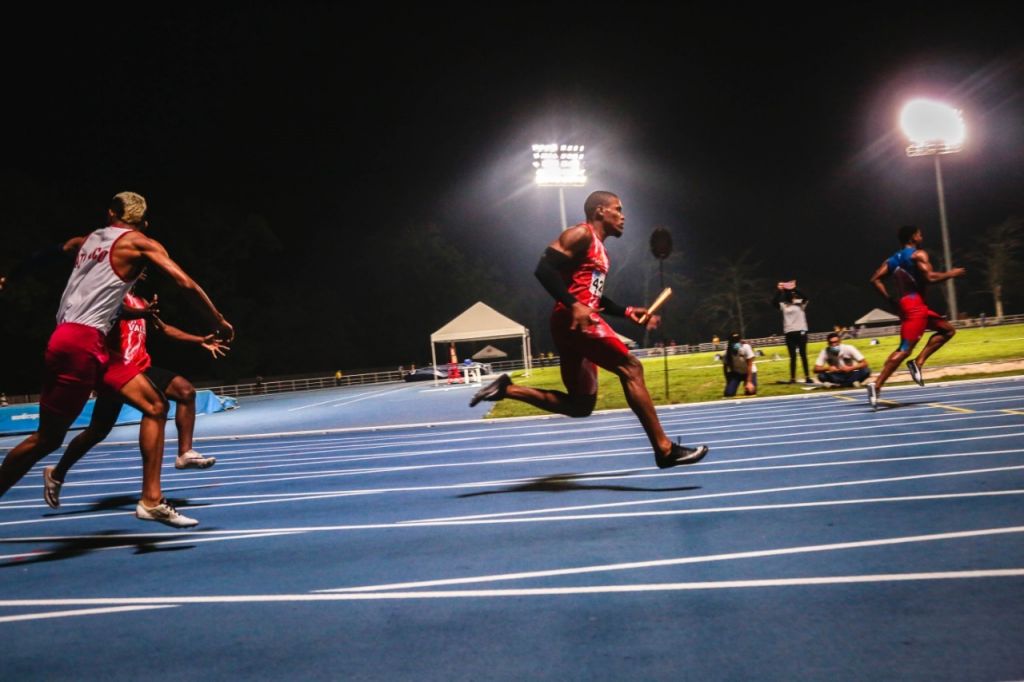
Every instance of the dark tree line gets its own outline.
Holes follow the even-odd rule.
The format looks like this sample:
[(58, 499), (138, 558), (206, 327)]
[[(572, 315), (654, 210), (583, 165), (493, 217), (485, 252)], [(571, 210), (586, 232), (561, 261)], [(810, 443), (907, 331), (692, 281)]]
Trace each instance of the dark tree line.
[[(202, 285), (238, 331), (229, 357), (214, 361), (204, 353), (154, 336), (150, 350), (159, 363), (184, 373), (196, 381), (231, 382), (250, 378), (424, 364), (430, 357), (429, 335), (479, 300), (531, 328), (535, 352), (553, 350), (546, 325), (552, 302), (532, 276), (532, 257), (508, 257), (509, 243), (493, 239), (485, 249), (444, 223), (411, 221), (390, 229), (352, 229), (316, 215), (267, 216), (240, 211), (230, 202), (185, 197), (161, 207), (153, 216), (152, 235), (166, 245), (173, 258)], [(881, 302), (866, 283), (881, 254), (864, 263), (864, 281), (838, 281), (819, 271), (805, 275), (791, 264), (769, 264), (752, 249), (714, 256), (677, 250), (660, 267), (643, 240), (608, 244), (613, 266), (606, 292), (622, 304), (653, 301), (663, 283), (675, 292), (663, 310), (663, 329), (649, 334), (624, 321), (611, 319), (617, 330), (647, 346), (658, 342), (699, 343), (735, 330), (750, 338), (780, 333), (781, 316), (770, 304), (775, 281), (796, 277), (813, 302), (807, 311), (813, 331), (846, 325)], [(0, 295), (1, 391), (11, 393), (37, 392), (44, 345), (53, 327), (55, 310), (71, 264), (58, 263), (13, 283)], [(1017, 217), (983, 231), (971, 251), (971, 277), (959, 290), (963, 309), (993, 313), (1000, 304), (1008, 313), (1019, 310), (1024, 232)], [(89, 213), (29, 184), (13, 183), (23, 201), (13, 202), (0, 259), (0, 273), (8, 272), (29, 253), (99, 225), (104, 206), (99, 204)], [(163, 318), (184, 329), (201, 332), (204, 322), (159, 272), (139, 285), (145, 295), (159, 294)]]

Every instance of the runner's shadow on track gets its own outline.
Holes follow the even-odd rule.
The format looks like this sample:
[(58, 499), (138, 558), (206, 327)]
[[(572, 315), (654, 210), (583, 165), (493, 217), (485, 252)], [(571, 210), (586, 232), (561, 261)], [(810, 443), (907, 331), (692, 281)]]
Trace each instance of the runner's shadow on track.
[[(63, 517), (107, 511), (119, 510), (129, 512), (134, 512), (139, 497), (135, 495), (122, 495), (102, 498), (81, 509), (66, 512), (56, 511), (44, 514), (43, 518)], [(167, 497), (166, 499), (176, 508), (190, 507), (194, 508), (204, 505), (189, 505), (188, 500), (184, 498), (175, 498)]]
[(70, 559), (84, 556), (94, 551), (117, 547), (135, 547), (135, 554), (147, 554), (155, 552), (167, 552), (193, 549), (196, 545), (186, 545), (162, 548), (159, 544), (175, 537), (164, 534), (122, 536), (124, 531), (106, 531), (90, 537), (68, 538), (55, 542), (50, 539), (12, 539), (0, 540), (0, 544), (22, 545), (35, 544), (43, 546), (37, 553), (28, 553), (23, 557), (8, 560), (0, 564), (0, 569), (5, 568), (22, 567), (32, 564)]
[[(619, 485), (597, 484), (588, 484), (580, 483), (577, 479), (589, 479), (600, 478), (600, 475), (588, 474), (556, 474), (551, 476), (536, 479), (504, 489), (461, 494), (457, 498), (466, 498), (486, 495), (528, 492), (562, 492), (582, 490), (603, 490), (633, 492), (675, 492), (699, 489), (701, 486), (689, 486), (665, 488), (655, 488)], [(621, 477), (621, 474), (607, 474), (607, 476)]]
[(920, 401), (906, 401), (898, 402), (882, 398), (879, 401), (879, 406), (876, 412), (882, 412), (894, 409), (921, 406), (929, 406), (930, 402)]

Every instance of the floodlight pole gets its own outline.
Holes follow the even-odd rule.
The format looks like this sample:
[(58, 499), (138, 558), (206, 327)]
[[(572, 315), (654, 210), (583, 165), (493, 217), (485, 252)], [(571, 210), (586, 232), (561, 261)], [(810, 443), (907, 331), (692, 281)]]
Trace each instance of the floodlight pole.
[[(934, 155), (934, 162), (945, 268), (948, 272), (952, 267), (952, 257), (949, 238), (940, 156), (961, 151), (965, 135), (965, 129), (960, 111), (945, 104), (924, 99), (916, 99), (905, 105), (901, 114), (901, 125), (911, 144), (906, 150), (908, 157)], [(955, 323), (959, 315), (954, 282), (951, 278), (946, 280), (946, 289), (950, 318)]]
[(566, 212), (564, 192), (564, 188), (560, 185), (558, 189), (560, 210), (560, 214), (562, 230), (564, 231), (568, 228)]
[[(941, 154), (935, 153), (934, 160), (940, 218), (940, 224), (946, 270), (952, 269), (952, 261), (942, 178), (940, 159)], [(954, 282), (953, 278), (948, 278), (946, 282), (947, 295), (951, 319), (955, 322), (958, 318), (958, 308)]]

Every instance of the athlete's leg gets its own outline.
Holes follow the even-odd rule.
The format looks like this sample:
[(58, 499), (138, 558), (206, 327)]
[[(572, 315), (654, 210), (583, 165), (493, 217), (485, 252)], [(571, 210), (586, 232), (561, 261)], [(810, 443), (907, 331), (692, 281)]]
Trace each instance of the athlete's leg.
[(0, 466), (0, 498), (14, 485), (40, 460), (60, 447), (71, 425), (77, 417), (58, 413), (41, 406), (39, 426), (38, 430), (8, 452)]
[(123, 404), (120, 399), (108, 394), (99, 396), (95, 403), (89, 426), (71, 440), (50, 476), (60, 483), (64, 482), (69, 469), (94, 446), (106, 438), (115, 423)]
[(192, 450), (195, 419), (195, 408), (196, 392), (194, 387), (188, 380), (181, 376), (175, 376), (166, 388), (164, 392), (168, 398), (175, 401), (176, 405), (175, 424), (178, 437), (178, 451), (179, 457)]
[(615, 370), (620, 379), (627, 402), (640, 421), (654, 450), (656, 455), (668, 455), (672, 450), (672, 443), (662, 428), (653, 403), (645, 383), (643, 365), (634, 355), (628, 354), (624, 360)]
[(881, 370), (875, 379), (874, 384), (879, 391), (891, 375), (903, 362), (910, 354), (915, 344), (910, 344), (906, 341), (901, 341), (900, 347), (888, 356)]
[(71, 425), (85, 406), (98, 379), (104, 357), (102, 336), (97, 332), (80, 325), (58, 325), (48, 342), (44, 357), (44, 376), (40, 399), (38, 430), (23, 441), (8, 453), (0, 466), (0, 497), (24, 476), (34, 464), (60, 447)]
[(905, 297), (900, 301), (901, 313), (900, 346), (886, 360), (881, 370), (875, 379), (874, 384), (876, 390), (880, 391), (885, 382), (891, 375), (910, 355), (924, 333), (929, 321), (927, 308), (921, 301), (920, 297), (915, 295)]
[(505, 393), (505, 397), (521, 401), (543, 410), (576, 418), (588, 417), (593, 411), (597, 395), (597, 368), (572, 348), (565, 346), (559, 346), (560, 372), (567, 392), (508, 384)]
[(164, 431), (167, 417), (168, 403), (145, 375), (138, 374), (119, 389), (121, 396), (130, 404), (142, 413), (139, 440), (143, 461), (143, 473), (142, 502), (150, 508), (159, 504), (163, 499), (160, 483), (161, 468), (164, 451)]
[(919, 368), (923, 366), (928, 358), (956, 334), (956, 330), (951, 323), (941, 318), (933, 318), (929, 327), (937, 331), (929, 339), (915, 360), (915, 362)]
[(591, 414), (596, 403), (596, 395), (576, 395), (554, 390), (542, 389), (510, 384), (506, 392), (506, 397), (518, 400), (550, 412), (577, 418), (585, 417)]

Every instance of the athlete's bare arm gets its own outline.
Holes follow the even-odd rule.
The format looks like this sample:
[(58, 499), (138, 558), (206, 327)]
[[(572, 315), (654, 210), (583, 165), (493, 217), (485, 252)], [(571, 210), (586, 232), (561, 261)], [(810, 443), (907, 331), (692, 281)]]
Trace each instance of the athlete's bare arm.
[(77, 236), (69, 239), (63, 244), (62, 248), (63, 252), (68, 253), (78, 251), (88, 236)]
[(152, 318), (153, 327), (171, 339), (179, 342), (196, 344), (201, 346), (211, 353), (214, 359), (225, 356), (230, 347), (214, 334), (201, 336), (187, 332), (165, 322), (155, 314)]
[(229, 343), (234, 337), (233, 327), (216, 308), (203, 289), (176, 263), (171, 259), (166, 250), (161, 244), (137, 231), (127, 233), (116, 242), (111, 258), (113, 268), (118, 275), (127, 279), (136, 278), (142, 267), (149, 263), (164, 271), (181, 288), (185, 291), (190, 301), (202, 312), (209, 316), (219, 334)]
[(882, 280), (889, 272), (888, 261), (883, 261), (883, 262), (871, 277), (870, 282), (878, 291), (885, 300), (891, 302), (892, 301)]
[(966, 273), (965, 268), (959, 267), (943, 272), (938, 272), (934, 271), (930, 263), (930, 259), (924, 250), (919, 249), (913, 253), (912, 257), (916, 262), (918, 268), (924, 275), (929, 283), (940, 282), (945, 280), (962, 276)]

